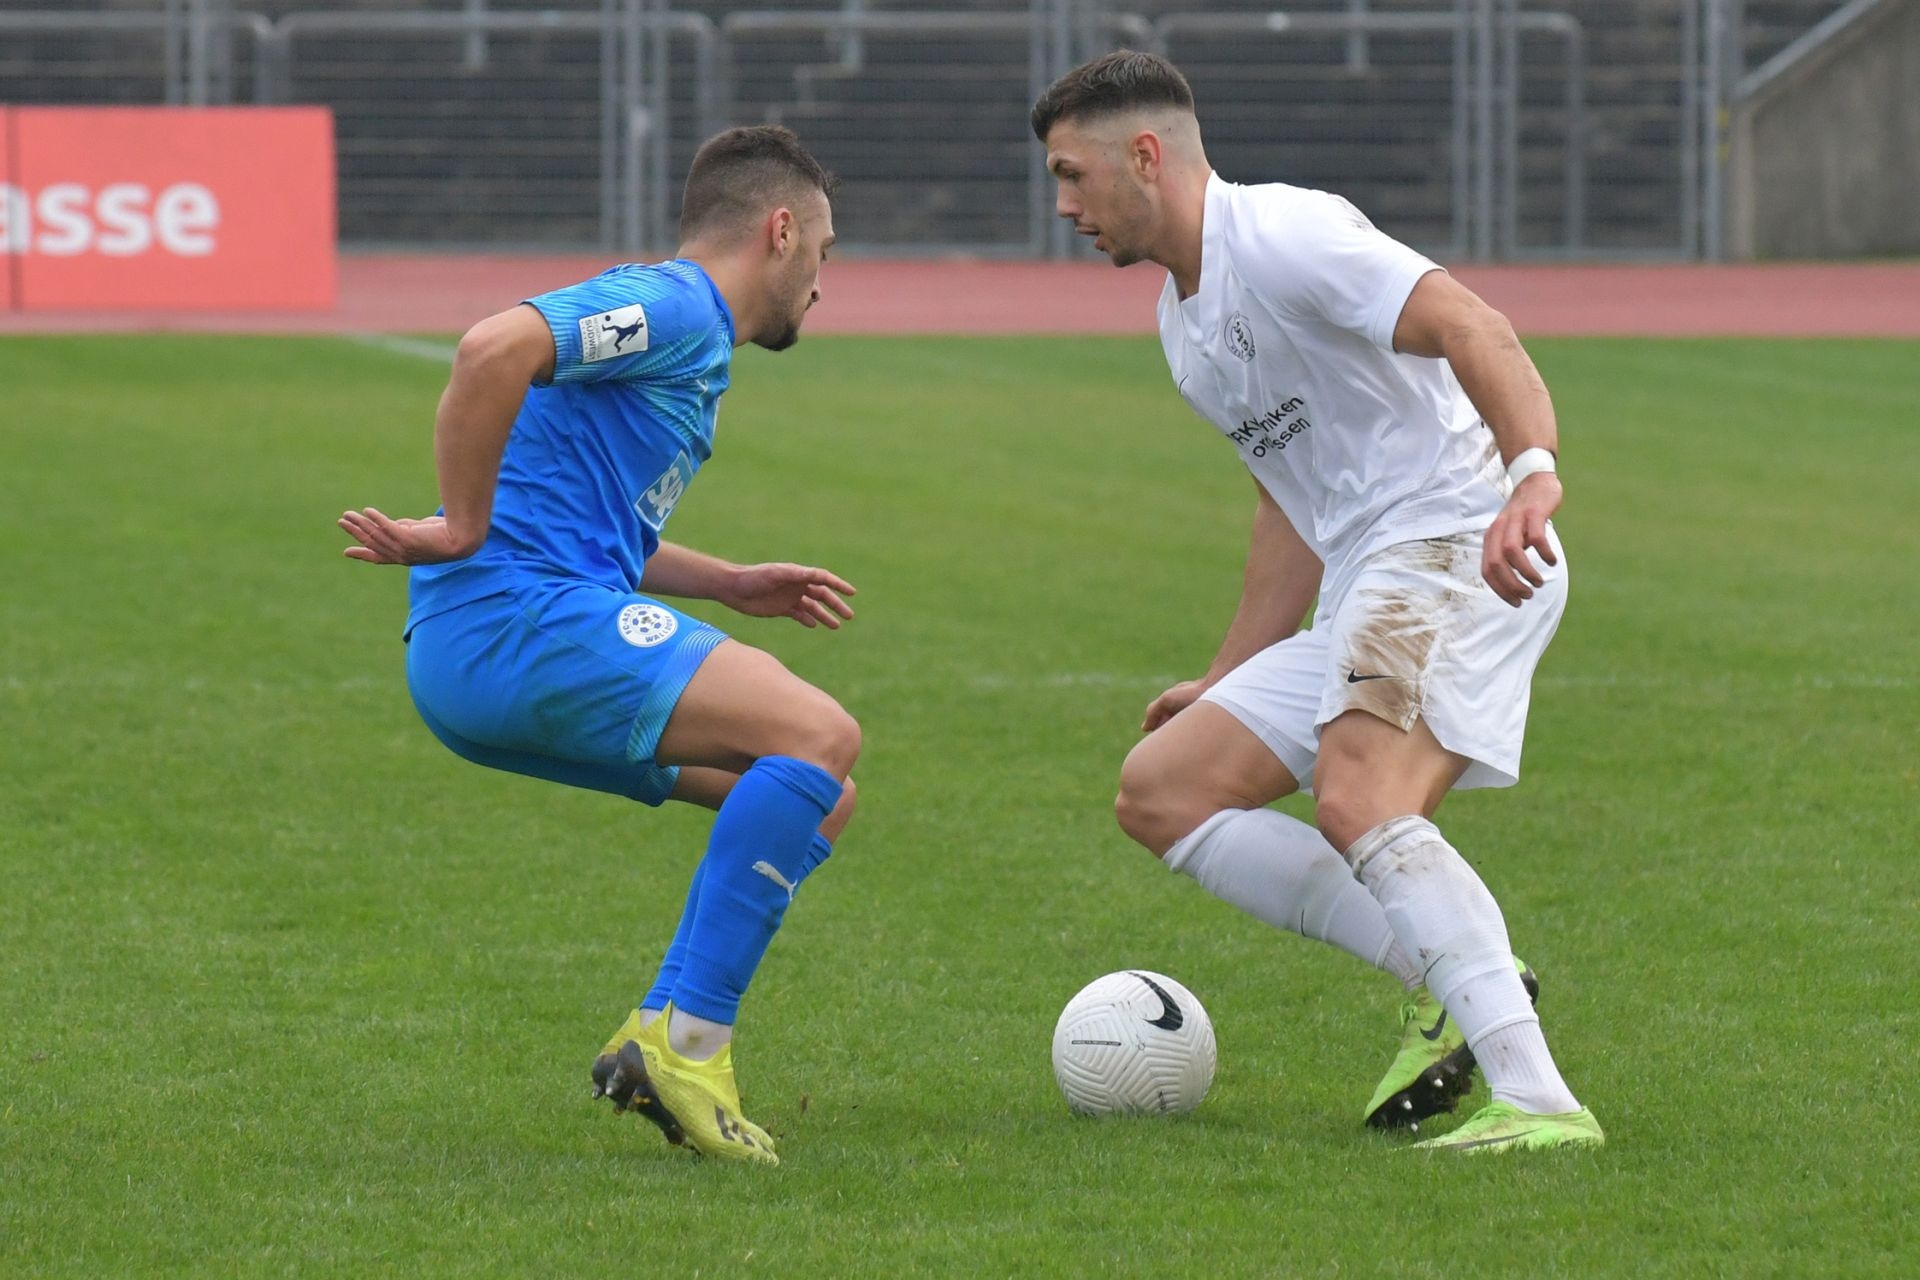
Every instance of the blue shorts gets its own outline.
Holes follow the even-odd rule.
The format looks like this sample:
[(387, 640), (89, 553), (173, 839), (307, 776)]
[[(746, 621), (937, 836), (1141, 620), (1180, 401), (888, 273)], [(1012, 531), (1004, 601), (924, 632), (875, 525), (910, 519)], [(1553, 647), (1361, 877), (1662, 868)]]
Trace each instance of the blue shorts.
[(540, 579), (418, 621), (408, 636), (407, 675), (415, 705), (429, 729), (453, 752), (477, 764), (660, 805), (669, 797), (679, 770), (653, 763), (658, 741), (684, 689), (704, 659), (727, 637), (719, 630), (651, 599), (586, 582)]

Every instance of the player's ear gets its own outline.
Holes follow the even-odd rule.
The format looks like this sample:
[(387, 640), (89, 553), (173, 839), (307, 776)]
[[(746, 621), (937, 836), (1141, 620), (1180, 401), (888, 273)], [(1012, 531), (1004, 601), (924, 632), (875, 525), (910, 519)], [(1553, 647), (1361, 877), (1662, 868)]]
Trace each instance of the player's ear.
[(1129, 167), (1136, 178), (1146, 182), (1156, 181), (1163, 163), (1163, 142), (1157, 134), (1149, 130), (1138, 133), (1129, 141), (1127, 154)]
[(790, 209), (783, 206), (775, 209), (768, 219), (767, 227), (768, 245), (775, 256), (785, 258), (797, 248), (799, 235), (798, 220)]

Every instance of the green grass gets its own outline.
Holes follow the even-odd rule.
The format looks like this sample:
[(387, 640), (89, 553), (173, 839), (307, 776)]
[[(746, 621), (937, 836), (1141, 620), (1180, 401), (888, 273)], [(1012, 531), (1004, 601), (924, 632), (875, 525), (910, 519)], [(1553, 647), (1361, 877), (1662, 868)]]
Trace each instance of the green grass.
[[(1545, 1023), (1567, 1075), (1612, 1137), (1598, 1154), (1464, 1162), (1412, 1157), (1356, 1122), (1393, 1042), (1396, 988), (1339, 954), (1261, 929), (1129, 847), (1109, 816), (1114, 777), (1148, 698), (1206, 663), (1236, 598), (1251, 494), (1226, 445), (1178, 403), (1150, 341), (810, 340), (788, 356), (741, 355), (713, 463), (674, 520), (675, 537), (731, 557), (813, 559), (858, 583), (860, 619), (839, 636), (748, 619), (726, 624), (840, 698), (865, 726), (861, 815), (775, 945), (746, 1008), (739, 1056), (751, 1110), (783, 1139), (772, 1173), (693, 1163), (587, 1101), (586, 1064), (652, 976), (706, 821), (482, 771), (442, 751), (414, 719), (401, 679), (402, 574), (345, 562), (331, 517), (347, 504), (424, 514), (433, 500), (427, 425), (445, 371), (428, 362), (330, 340), (121, 338), (0, 341), (0, 1275), (825, 1275), (1908, 1276), (1918, 1271), (1914, 969), (1920, 926), (1919, 345), (1888, 342), (1537, 342), (1562, 415), (1573, 604), (1538, 680), (1524, 785), (1450, 801), (1441, 821), (1503, 900), (1518, 948), (1543, 974)], [(1196, 1114), (1175, 1121), (1083, 1123), (1059, 1104), (1046, 1057), (1057, 1009), (1087, 979), (1125, 965), (1163, 968), (1201, 994), (1221, 1042), (1216, 1091)]]

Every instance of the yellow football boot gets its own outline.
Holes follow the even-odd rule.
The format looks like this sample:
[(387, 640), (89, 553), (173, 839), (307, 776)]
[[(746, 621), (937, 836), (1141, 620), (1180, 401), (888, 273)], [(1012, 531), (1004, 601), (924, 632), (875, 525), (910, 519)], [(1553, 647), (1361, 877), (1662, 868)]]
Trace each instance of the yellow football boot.
[(670, 1008), (642, 1028), (636, 1012), (594, 1066), (597, 1094), (611, 1097), (617, 1110), (637, 1109), (675, 1145), (687, 1145), (707, 1156), (778, 1165), (772, 1137), (743, 1115), (731, 1062), (731, 1045), (725, 1046), (710, 1059), (695, 1061), (675, 1053), (667, 1039)]
[[(636, 1043), (645, 1031), (641, 1024), (641, 1012), (635, 1009), (596, 1058), (591, 1069), (594, 1098), (609, 1097), (617, 1113), (635, 1109), (659, 1128), (670, 1144), (680, 1146), (686, 1145), (686, 1137), (677, 1120), (661, 1106), (651, 1090)], [(637, 1068), (623, 1068), (622, 1052), (630, 1054)], [(654, 1025), (664, 1029), (665, 1019), (663, 1015), (654, 1020)]]
[[(600, 1083), (600, 1068), (602, 1063), (616, 1056), (621, 1046), (630, 1041), (636, 1041), (642, 1032), (642, 1012), (636, 1008), (628, 1016), (626, 1020), (607, 1043), (596, 1060), (595, 1066), (596, 1086)], [(597, 1090), (596, 1097), (601, 1095)]]

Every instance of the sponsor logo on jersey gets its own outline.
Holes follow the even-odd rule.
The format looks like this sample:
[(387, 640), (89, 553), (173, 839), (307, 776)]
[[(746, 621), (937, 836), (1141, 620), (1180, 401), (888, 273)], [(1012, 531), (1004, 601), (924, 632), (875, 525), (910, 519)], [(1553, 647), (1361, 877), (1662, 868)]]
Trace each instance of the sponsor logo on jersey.
[(677, 632), (677, 619), (670, 611), (659, 605), (636, 603), (625, 606), (618, 615), (617, 626), (622, 639), (633, 646), (644, 648), (658, 646)]
[(694, 474), (694, 469), (688, 454), (683, 450), (678, 453), (673, 463), (633, 504), (641, 520), (656, 532), (659, 532), (690, 484)]
[(1240, 426), (1226, 433), (1240, 448), (1253, 457), (1258, 458), (1283, 451), (1294, 439), (1310, 429), (1312, 423), (1299, 412), (1304, 408), (1304, 400), (1293, 396), (1275, 409), (1257, 418), (1244, 420)]
[(1256, 352), (1250, 320), (1243, 314), (1235, 312), (1228, 319), (1225, 332), (1227, 349), (1242, 362), (1251, 362), (1255, 357)]
[(582, 318), (578, 323), (581, 337), (581, 363), (591, 363), (646, 351), (649, 345), (648, 319), (639, 303)]

